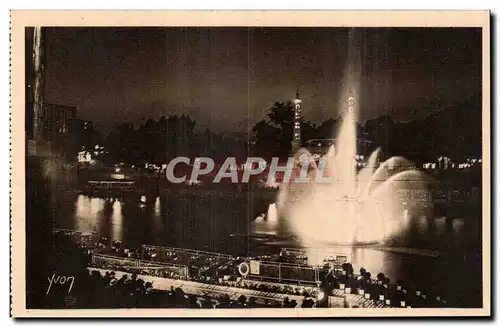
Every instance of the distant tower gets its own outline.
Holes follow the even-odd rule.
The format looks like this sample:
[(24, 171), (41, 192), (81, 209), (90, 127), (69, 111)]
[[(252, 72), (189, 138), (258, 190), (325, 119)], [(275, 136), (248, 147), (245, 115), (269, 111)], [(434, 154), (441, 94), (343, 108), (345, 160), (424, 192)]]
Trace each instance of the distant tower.
[(299, 93), (297, 88), (296, 96), (294, 100), (293, 98), (294, 110), (294, 131), (292, 143), (292, 151), (294, 151), (298, 150), (301, 146), (301, 104), (302, 100), (300, 98)]

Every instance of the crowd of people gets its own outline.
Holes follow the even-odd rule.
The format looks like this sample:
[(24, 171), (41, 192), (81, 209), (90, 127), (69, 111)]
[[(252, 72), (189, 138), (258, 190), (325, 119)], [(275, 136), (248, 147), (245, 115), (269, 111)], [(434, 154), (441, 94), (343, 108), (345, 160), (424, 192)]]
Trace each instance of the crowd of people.
[[(362, 268), (356, 274), (352, 264), (345, 262), (340, 266), (334, 267), (327, 263), (319, 271), (318, 285), (311, 286), (283, 284), (265, 280), (266, 276), (280, 275), (285, 280), (290, 273), (290, 280), (308, 278), (314, 281), (316, 277), (314, 269), (306, 270), (301, 262), (305, 259), (300, 257), (301, 263), (294, 263), (295, 257), (283, 255), (269, 255), (252, 259), (267, 260), (261, 264), (260, 281), (241, 277), (238, 271), (238, 265), (249, 258), (232, 257), (227, 255), (192, 250), (156, 247), (144, 248), (135, 250), (125, 249), (119, 243), (114, 243), (111, 248), (100, 246), (95, 247), (115, 256), (140, 262), (159, 263), (155, 268), (153, 263), (151, 267), (138, 264), (125, 265), (118, 262), (91, 262), (89, 266), (102, 269), (119, 271), (129, 273), (133, 276), (141, 275), (192, 281), (202, 283), (297, 296), (302, 296), (315, 299), (320, 292), (334, 296), (340, 293), (357, 295), (377, 301), (381, 301), (385, 306), (398, 307), (441, 307), (446, 306), (446, 302), (438, 296), (432, 296), (420, 289), (408, 285), (404, 282), (399, 280), (394, 283), (382, 273), (372, 277), (371, 273)], [(148, 294), (154, 291), (158, 298), (163, 293), (149, 285), (150, 290)], [(252, 306), (260, 301), (251, 300)], [(291, 306), (292, 301), (288, 301), (286, 305)], [(143, 282), (141, 287), (148, 288)], [(279, 274), (277, 269), (281, 262)], [(185, 271), (178, 267), (186, 267)], [(173, 263), (178, 266), (168, 266)], [(146, 293), (140, 291), (141, 296)]]
[(275, 293), (298, 296), (315, 297), (317, 294), (317, 289), (311, 286), (297, 285), (294, 286), (285, 284), (263, 282), (256, 280), (238, 278), (233, 275), (229, 279), (195, 276), (187, 276), (178, 274), (172, 271), (171, 272), (167, 272), (161, 269), (142, 269), (137, 267), (112, 264), (96, 264), (90, 263), (89, 267), (103, 270), (124, 272), (138, 276), (148, 276), (181, 280), (203, 283), (205, 284), (239, 288), (264, 292)]
[[(89, 270), (89, 273), (76, 292), (72, 292), (60, 306), (66, 308), (222, 308), (287, 308), (313, 306), (314, 304), (309, 297), (299, 303), (295, 300), (266, 298), (241, 295), (236, 298), (231, 298), (229, 294), (196, 294), (190, 293), (179, 287), (172, 286), (169, 290), (163, 290), (155, 289), (152, 282), (146, 282), (134, 273), (121, 275), (119, 278), (114, 271), (107, 271), (103, 274), (96, 270)], [(58, 288), (51, 293), (53, 298), (65, 292), (64, 289)]]
[(274, 283), (261, 282), (257, 281), (249, 280), (241, 280), (234, 282), (226, 282), (221, 285), (245, 289), (254, 290), (266, 293), (275, 293), (288, 295), (297, 297), (298, 296), (306, 298), (304, 299), (311, 298), (316, 299), (318, 294), (318, 290), (316, 287), (300, 285), (293, 285)]
[(344, 263), (341, 270), (336, 271), (332, 270), (324, 277), (320, 289), (326, 290), (329, 294), (336, 290), (344, 290), (345, 293), (362, 295), (367, 298), (385, 302), (387, 306), (396, 307), (442, 307), (446, 306), (446, 301), (435, 295), (431, 296), (422, 290), (398, 279), (395, 283), (391, 283), (390, 279), (382, 273), (378, 273), (373, 279), (371, 273), (362, 268), (360, 269), (359, 274), (355, 274), (352, 264), (348, 263)]

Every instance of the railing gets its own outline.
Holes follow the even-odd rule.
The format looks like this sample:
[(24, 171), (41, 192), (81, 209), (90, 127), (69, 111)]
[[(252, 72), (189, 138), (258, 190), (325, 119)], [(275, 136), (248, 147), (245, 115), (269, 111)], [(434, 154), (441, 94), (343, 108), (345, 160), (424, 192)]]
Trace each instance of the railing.
[(98, 234), (95, 232), (86, 232), (68, 229), (58, 229), (56, 228), (52, 230), (54, 234), (63, 233), (63, 234), (68, 236), (75, 242), (80, 245), (82, 245), (88, 248), (94, 248), (96, 245), (99, 239)]
[(138, 261), (139, 263), (139, 260), (121, 257), (112, 256), (108, 255), (93, 253), (92, 256), (92, 263), (97, 265), (101, 265), (105, 264), (122, 266), (133, 267), (137, 267), (139, 266)]
[(188, 275), (188, 267), (184, 265), (162, 262), (141, 260), (137, 259), (133, 259), (93, 253), (92, 256), (92, 264), (99, 267), (114, 266), (118, 268), (122, 268), (142, 270), (147, 269), (154, 270), (158, 272), (169, 273), (174, 273), (180, 276), (187, 277)]
[(129, 189), (135, 186), (135, 182), (131, 181), (87, 181), (87, 186), (91, 188), (108, 189), (114, 188), (125, 189)]
[(330, 249), (310, 249), (308, 250), (292, 248), (282, 248), (280, 252), (286, 253), (289, 255), (297, 257), (307, 258), (308, 264), (313, 265), (319, 265), (322, 261), (326, 259), (336, 265), (341, 265), (346, 262), (351, 262), (352, 257), (352, 253), (341, 252)]
[(142, 245), (142, 249), (145, 250), (152, 250), (160, 252), (187, 253), (185, 254), (196, 255), (204, 255), (202, 256), (221, 258), (229, 260), (234, 259), (231, 255), (224, 254), (220, 253), (204, 251), (192, 249), (177, 248), (173, 247), (169, 247), (150, 245)]
[(63, 232), (65, 233), (80, 234), (97, 235), (97, 233), (92, 231), (91, 232), (87, 232), (71, 229), (58, 228), (54, 228), (53, 231), (55, 233)]
[(259, 273), (257, 274), (251, 272), (245, 277), (249, 278), (262, 280), (267, 279), (278, 281), (279, 283), (284, 282), (292, 282), (300, 284), (312, 284), (316, 285), (320, 280), (319, 273), (319, 267), (316, 267), (305, 265), (263, 261), (259, 263)]

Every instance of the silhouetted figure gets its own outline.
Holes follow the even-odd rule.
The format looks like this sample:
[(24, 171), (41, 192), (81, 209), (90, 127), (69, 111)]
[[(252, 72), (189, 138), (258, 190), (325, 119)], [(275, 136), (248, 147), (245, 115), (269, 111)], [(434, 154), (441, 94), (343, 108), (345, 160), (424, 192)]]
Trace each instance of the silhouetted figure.
[(302, 303), (302, 308), (312, 308), (314, 305), (314, 301), (310, 298), (305, 298)]

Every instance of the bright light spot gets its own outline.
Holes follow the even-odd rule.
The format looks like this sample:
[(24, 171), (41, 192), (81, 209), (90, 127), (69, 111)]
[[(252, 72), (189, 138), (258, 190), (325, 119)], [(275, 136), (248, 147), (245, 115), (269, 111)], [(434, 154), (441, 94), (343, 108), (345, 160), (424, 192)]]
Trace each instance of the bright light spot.
[(155, 202), (154, 209), (155, 212), (158, 217), (161, 213), (161, 208), (160, 197), (157, 197)]
[(317, 299), (320, 301), (324, 299), (325, 297), (325, 293), (322, 291), (318, 293)]
[[(322, 176), (333, 182), (308, 183), (306, 188), (303, 183), (284, 183), (280, 188), (276, 204), (281, 219), (292, 234), (296, 235), (305, 246), (324, 243), (346, 245), (364, 243), (382, 243), (394, 236), (403, 234), (408, 227), (398, 195), (398, 190), (412, 188), (427, 189), (423, 173), (415, 170), (398, 171), (389, 168), (412, 167), (414, 164), (402, 157), (393, 157), (379, 165), (379, 150), (369, 156), (365, 167), (359, 162), (360, 156), (357, 152), (356, 119), (354, 110), (349, 110), (345, 115), (334, 146), (331, 146), (326, 157), (326, 169), (322, 172)], [(301, 149), (296, 154), (297, 158), (304, 152), (308, 153), (306, 149)], [(413, 214), (413, 208), (408, 213), (410, 218)]]
[(269, 205), (268, 209), (267, 216), (268, 221), (273, 222), (277, 222), (278, 220), (278, 215), (276, 207), (276, 204), (272, 203), (274, 204)]
[(110, 174), (110, 176), (112, 179), (123, 180), (125, 179), (125, 175), (123, 174), (118, 174), (114, 173), (116, 174)]
[(112, 221), (111, 225), (112, 227), (112, 233), (113, 241), (119, 241), (122, 239), (123, 231), (123, 220), (122, 209), (122, 205), (120, 201), (116, 201), (115, 203), (114, 201), (112, 208), (113, 208)]
[(186, 181), (187, 185), (191, 186), (196, 185), (201, 185), (202, 183), (201, 181), (197, 180), (188, 180)]
[(280, 184), (281, 183), (279, 183), (274, 180), (268, 180), (264, 182), (264, 187), (267, 188), (272, 188), (274, 189), (279, 188)]

